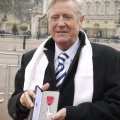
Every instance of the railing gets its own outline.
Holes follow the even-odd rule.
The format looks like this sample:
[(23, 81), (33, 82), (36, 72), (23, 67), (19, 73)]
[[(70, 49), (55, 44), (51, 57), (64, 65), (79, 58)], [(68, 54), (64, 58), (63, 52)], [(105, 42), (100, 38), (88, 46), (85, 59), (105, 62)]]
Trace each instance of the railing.
[(21, 56), (23, 55), (19, 53), (18, 55), (18, 53), (10, 52), (0, 52), (0, 64), (5, 64), (14, 65), (18, 64), (16, 65), (20, 65), (21, 61)]
[(7, 34), (0, 34), (0, 37), (5, 38), (3, 37), (8, 38), (19, 38), (28, 37), (28, 35), (19, 35)]
[(20, 66), (21, 60), (21, 56), (23, 55), (16, 53), (0, 52), (0, 103), (4, 102), (6, 98), (7, 101), (9, 99), (11, 95), (14, 90), (14, 81), (16, 73), (18, 70)]
[(8, 100), (13, 92), (14, 90), (14, 81), (16, 73), (18, 70), (20, 66), (21, 65), (8, 65), (0, 64), (0, 103), (4, 102), (6, 98), (6, 100)]

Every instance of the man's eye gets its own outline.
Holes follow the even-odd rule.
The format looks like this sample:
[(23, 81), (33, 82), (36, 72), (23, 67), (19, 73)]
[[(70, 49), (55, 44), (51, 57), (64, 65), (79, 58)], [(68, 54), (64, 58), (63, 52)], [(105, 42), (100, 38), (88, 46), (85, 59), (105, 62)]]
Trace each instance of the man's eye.
[(72, 19), (72, 17), (70, 16), (65, 16), (64, 18), (68, 20)]
[(54, 16), (50, 18), (53, 20), (57, 20), (58, 18), (58, 16)]

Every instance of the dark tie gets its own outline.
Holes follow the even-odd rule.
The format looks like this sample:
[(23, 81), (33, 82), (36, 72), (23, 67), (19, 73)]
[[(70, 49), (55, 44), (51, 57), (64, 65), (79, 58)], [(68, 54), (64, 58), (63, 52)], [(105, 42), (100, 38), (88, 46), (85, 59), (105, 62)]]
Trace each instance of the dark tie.
[(65, 53), (63, 53), (58, 56), (58, 61), (59, 61), (58, 65), (56, 69), (56, 87), (59, 88), (65, 77), (66, 73), (65, 66), (64, 67), (65, 60), (69, 58), (69, 56)]

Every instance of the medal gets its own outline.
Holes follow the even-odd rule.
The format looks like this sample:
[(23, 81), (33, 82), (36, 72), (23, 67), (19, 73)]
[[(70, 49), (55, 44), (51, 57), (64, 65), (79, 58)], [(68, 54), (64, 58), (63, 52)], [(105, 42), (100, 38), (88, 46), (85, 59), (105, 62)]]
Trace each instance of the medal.
[(54, 100), (54, 96), (47, 96), (46, 100), (47, 98), (48, 109), (46, 113), (46, 117), (49, 118), (50, 114), (51, 116), (52, 114), (50, 111), (50, 107), (52, 104)]
[(54, 100), (54, 96), (47, 96), (47, 104), (50, 105), (52, 104)]

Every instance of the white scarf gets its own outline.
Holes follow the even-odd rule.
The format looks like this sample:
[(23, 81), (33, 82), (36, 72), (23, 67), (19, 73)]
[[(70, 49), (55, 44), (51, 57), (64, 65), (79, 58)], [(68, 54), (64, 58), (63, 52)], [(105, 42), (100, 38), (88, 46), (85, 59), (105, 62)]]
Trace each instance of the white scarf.
[[(74, 97), (73, 105), (77, 105), (84, 102), (90, 102), (92, 101), (93, 93), (93, 69), (92, 52), (92, 48), (90, 43), (86, 35), (85, 35), (86, 39), (85, 40), (85, 45), (83, 46), (81, 51), (80, 54), (78, 65), (74, 81), (75, 88)], [(44, 50), (45, 50), (44, 46), (45, 44), (51, 37), (50, 37), (44, 41), (38, 48), (33, 56), (31, 60), (27, 66), (25, 71), (25, 75), (24, 90), (33, 89), (34, 89), (36, 85), (39, 85), (41, 87), (43, 84), (44, 76), (46, 68), (48, 64), (48, 61), (46, 56), (43, 51)], [(39, 68), (39, 74), (36, 74), (38, 70)], [(86, 34), (83, 31), (82, 31), (84, 34)]]

